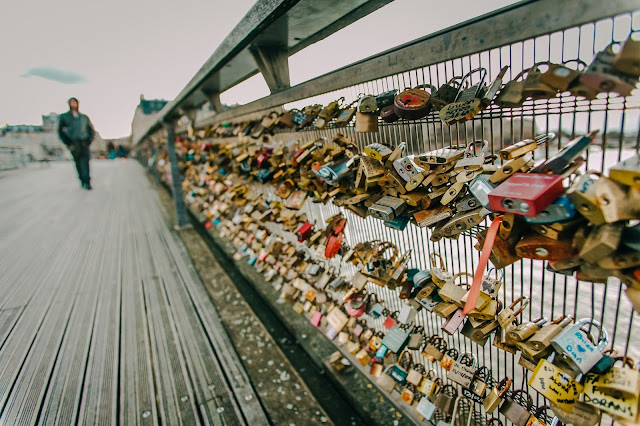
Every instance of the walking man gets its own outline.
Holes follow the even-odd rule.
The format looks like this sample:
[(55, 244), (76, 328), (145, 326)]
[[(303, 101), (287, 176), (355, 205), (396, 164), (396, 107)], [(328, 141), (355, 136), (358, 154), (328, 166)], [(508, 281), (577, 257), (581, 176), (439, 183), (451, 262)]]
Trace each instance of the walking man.
[(77, 98), (70, 98), (68, 102), (69, 107), (69, 111), (59, 116), (58, 131), (58, 135), (63, 142), (69, 149), (74, 159), (79, 178), (84, 189), (91, 190), (89, 165), (90, 153), (89, 147), (94, 138), (95, 132), (92, 124), (87, 116), (79, 112), (79, 104)]

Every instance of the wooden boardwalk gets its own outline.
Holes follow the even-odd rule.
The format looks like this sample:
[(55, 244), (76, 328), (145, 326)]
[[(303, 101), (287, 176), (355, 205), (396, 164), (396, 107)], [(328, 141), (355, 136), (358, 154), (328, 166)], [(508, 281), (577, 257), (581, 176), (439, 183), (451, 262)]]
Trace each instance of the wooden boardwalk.
[(0, 425), (57, 424), (122, 425), (260, 425), (269, 424), (247, 375), (182, 244), (169, 225), (158, 200), (139, 165), (131, 161), (92, 161), (93, 192), (81, 189), (71, 162), (0, 173)]

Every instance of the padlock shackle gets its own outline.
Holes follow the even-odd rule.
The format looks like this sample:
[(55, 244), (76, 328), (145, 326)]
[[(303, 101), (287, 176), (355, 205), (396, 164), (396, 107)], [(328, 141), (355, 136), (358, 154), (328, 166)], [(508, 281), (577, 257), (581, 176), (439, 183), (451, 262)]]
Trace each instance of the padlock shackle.
[[(474, 276), (470, 273), (465, 271), (466, 272), (460, 272), (456, 273), (453, 277), (452, 282), (455, 282), (457, 278), (458, 278), (465, 275), (472, 278), (472, 280)], [(464, 286), (465, 284), (467, 287), (471, 286), (467, 283), (461, 283), (460, 286)]]
[(518, 303), (522, 303), (521, 304), (520, 308), (516, 311), (514, 311), (513, 315), (516, 316), (522, 313), (526, 306), (528, 306), (529, 302), (530, 301), (528, 297), (524, 296), (520, 296), (520, 297), (513, 301), (509, 307), (509, 309), (513, 309)]
[[(608, 334), (606, 330), (600, 322), (594, 319), (583, 318), (576, 323), (580, 330), (584, 331), (587, 335), (593, 337), (591, 331), (591, 327), (595, 326), (596, 328), (600, 330), (600, 338), (597, 344), (597, 349), (602, 352), (606, 346), (608, 341)], [(583, 328), (585, 324), (590, 324), (590, 327), (586, 330)], [(596, 344), (593, 338), (593, 343)]]
[(430, 259), (432, 267), (435, 268), (437, 267), (435, 260), (436, 255), (439, 258), (440, 262), (440, 269), (445, 270), (445, 266), (444, 261), (442, 257), (439, 253), (433, 252), (429, 254), (430, 258)]
[(588, 65), (583, 61), (579, 59), (572, 59), (566, 61), (561, 64), (565, 66), (570, 63), (575, 63), (579, 65), (582, 65), (582, 69), (578, 69), (578, 71), (582, 71), (587, 68)]
[(496, 388), (498, 391), (498, 396), (499, 398), (503, 398), (512, 385), (512, 379), (509, 377), (505, 377), (497, 384)]
[[(459, 362), (469, 367), (475, 368), (478, 365), (477, 358), (472, 352), (464, 352), (459, 356), (458, 361)], [(469, 362), (471, 363), (469, 366)]]
[(472, 155), (471, 152), (471, 148), (473, 148), (475, 154), (475, 147), (479, 145), (480, 144), (482, 145), (482, 149), (480, 153), (480, 154), (484, 154), (487, 150), (489, 146), (489, 145), (488, 141), (484, 140), (474, 140), (476, 141), (469, 142), (466, 146), (464, 156), (466, 158), (472, 157), (476, 157), (479, 155)]
[[(488, 73), (486, 68), (480, 67), (477, 68), (473, 69), (467, 73), (462, 77), (462, 82), (461, 80), (460, 88), (462, 88), (463, 84), (465, 84), (466, 83), (470, 85), (467, 87), (471, 87), (474, 85), (471, 83), (466, 81), (468, 78), (470, 81), (470, 77), (474, 74), (478, 72), (480, 72), (481, 76), (481, 80), (478, 84), (478, 88), (479, 90), (484, 83), (486, 79)], [(460, 93), (460, 89), (456, 97), (456, 101)]]

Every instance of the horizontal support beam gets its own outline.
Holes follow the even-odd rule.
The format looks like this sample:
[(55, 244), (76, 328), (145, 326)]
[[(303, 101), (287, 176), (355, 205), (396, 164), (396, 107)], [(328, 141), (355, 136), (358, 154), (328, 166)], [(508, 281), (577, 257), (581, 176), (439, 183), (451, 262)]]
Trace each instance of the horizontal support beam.
[(639, 8), (637, 0), (615, 0), (607, 2), (592, 0), (534, 0), (516, 4), (395, 48), (253, 102), (230, 109), (197, 125), (204, 126), (227, 121), (239, 116), (269, 109), (299, 100), (396, 74), (521, 41), (542, 35), (548, 34), (615, 15), (631, 12)]

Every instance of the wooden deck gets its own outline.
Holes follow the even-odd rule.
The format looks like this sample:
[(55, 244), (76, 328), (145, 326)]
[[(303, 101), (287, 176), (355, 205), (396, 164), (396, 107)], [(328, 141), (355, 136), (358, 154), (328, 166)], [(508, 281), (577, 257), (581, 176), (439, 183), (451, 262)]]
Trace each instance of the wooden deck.
[(113, 424), (176, 425), (263, 425), (269, 423), (247, 375), (180, 240), (170, 228), (159, 202), (137, 162), (91, 161), (93, 192), (81, 189), (71, 162), (0, 173), (0, 425), (60, 424), (109, 425)]

